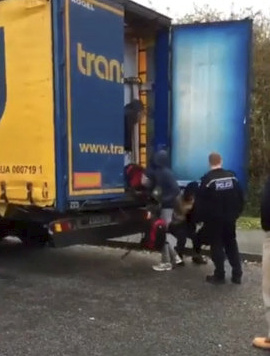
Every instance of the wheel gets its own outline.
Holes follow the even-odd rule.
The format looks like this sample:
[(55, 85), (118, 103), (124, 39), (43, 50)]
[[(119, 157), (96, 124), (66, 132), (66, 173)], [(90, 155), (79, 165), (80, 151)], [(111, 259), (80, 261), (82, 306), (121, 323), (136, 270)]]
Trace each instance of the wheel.
[(36, 228), (32, 228), (30, 227), (20, 231), (19, 237), (25, 247), (30, 248), (43, 248), (48, 244), (49, 238), (47, 232), (43, 230), (45, 229)]

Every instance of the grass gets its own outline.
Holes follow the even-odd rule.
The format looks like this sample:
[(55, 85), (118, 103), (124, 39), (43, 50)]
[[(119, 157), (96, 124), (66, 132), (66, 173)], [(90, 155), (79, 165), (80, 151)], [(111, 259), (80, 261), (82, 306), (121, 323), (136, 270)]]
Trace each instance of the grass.
[(245, 210), (244, 208), (243, 216), (238, 220), (237, 224), (237, 228), (243, 230), (256, 230), (261, 229), (260, 218), (260, 208), (261, 192), (263, 184), (261, 181), (256, 180), (252, 179), (254, 180), (250, 180), (249, 184), (248, 193), (246, 197)]
[(260, 219), (261, 218), (257, 217), (244, 216), (240, 218), (239, 219), (237, 223), (237, 228), (243, 230), (254, 230), (261, 229), (260, 220)]

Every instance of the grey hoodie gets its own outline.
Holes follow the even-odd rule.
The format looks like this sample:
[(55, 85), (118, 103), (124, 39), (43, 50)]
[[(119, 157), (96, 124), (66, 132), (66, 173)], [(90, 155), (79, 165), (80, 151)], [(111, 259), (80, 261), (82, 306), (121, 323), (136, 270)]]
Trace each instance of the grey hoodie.
[(168, 167), (169, 163), (168, 156), (167, 152), (165, 150), (161, 150), (154, 155), (154, 167), (153, 174), (155, 182), (155, 186), (161, 188), (161, 200), (163, 208), (173, 208), (176, 199), (180, 192), (177, 182), (174, 176), (172, 171)]

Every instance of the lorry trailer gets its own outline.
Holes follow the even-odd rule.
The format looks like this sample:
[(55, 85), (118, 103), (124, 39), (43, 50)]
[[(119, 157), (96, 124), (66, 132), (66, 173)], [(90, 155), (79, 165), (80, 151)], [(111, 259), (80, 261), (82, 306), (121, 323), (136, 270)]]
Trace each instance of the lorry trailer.
[(0, 166), (0, 238), (16, 234), (25, 244), (42, 244), (49, 242), (57, 247), (81, 243), (100, 243), (104, 240), (144, 231), (147, 220), (146, 200), (129, 192), (125, 180), (125, 122), (124, 107), (134, 99), (139, 99), (144, 106), (144, 116), (132, 131), (132, 161), (146, 168), (151, 152), (163, 148), (169, 149), (172, 167), (180, 184), (199, 179), (207, 168), (207, 155), (215, 149), (222, 154), (225, 164), (235, 171), (244, 186), (246, 181), (249, 105), (249, 88), (252, 28), (252, 20), (180, 25), (173, 25), (170, 18), (129, 0), (1, 0), (0, 5)]

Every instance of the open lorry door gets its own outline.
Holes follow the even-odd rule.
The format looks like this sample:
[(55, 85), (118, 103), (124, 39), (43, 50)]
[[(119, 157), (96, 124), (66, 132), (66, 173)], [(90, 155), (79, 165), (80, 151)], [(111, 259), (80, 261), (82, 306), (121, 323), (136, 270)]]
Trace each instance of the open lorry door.
[[(207, 157), (211, 151), (218, 151), (223, 157), (225, 167), (234, 171), (243, 185), (246, 186), (247, 168), (249, 106), (250, 84), (249, 86), (251, 54), (252, 20), (247, 20), (172, 26), (171, 35), (163, 31), (159, 34), (157, 50), (158, 84), (156, 102), (157, 127), (156, 134), (156, 143), (171, 146), (171, 165), (180, 183), (185, 185), (188, 181), (199, 180), (208, 169)], [(170, 92), (169, 100), (164, 101), (165, 91)], [(163, 54), (171, 50), (171, 61)], [(171, 86), (166, 74), (170, 66)], [(164, 117), (171, 117), (167, 124), (164, 120)]]

